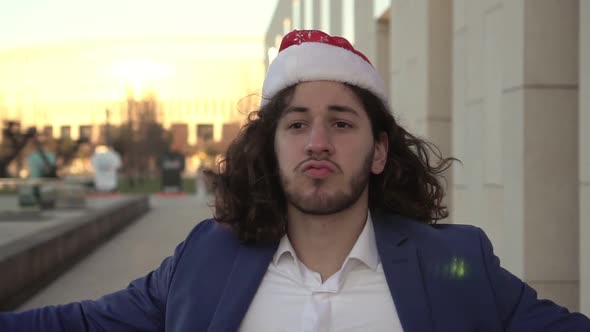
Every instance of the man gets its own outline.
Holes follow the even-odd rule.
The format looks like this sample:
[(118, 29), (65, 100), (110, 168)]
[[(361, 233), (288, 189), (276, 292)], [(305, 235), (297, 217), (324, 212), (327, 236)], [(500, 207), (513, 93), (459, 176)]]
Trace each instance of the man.
[(182, 180), (182, 173), (185, 168), (185, 156), (180, 152), (180, 148), (175, 144), (167, 149), (166, 150), (159, 160), (159, 165), (161, 176), (161, 191), (164, 193), (179, 193), (183, 191)]
[(536, 292), (501, 267), (484, 232), (472, 226), (435, 225), (431, 222), (448, 215), (441, 202), (443, 193), (437, 177), (451, 162), (447, 158), (433, 165), (430, 146), (397, 125), (387, 106), (384, 85), (367, 59), (342, 38), (332, 37), (318, 31), (294, 31), (285, 36), (278, 56), (271, 65), (263, 87), (263, 103), (256, 117), (252, 117), (228, 150), (216, 182), (216, 220), (203, 221), (158, 269), (131, 283), (127, 289), (96, 300), (0, 316), (0, 330), (135, 331), (507, 331), (590, 331), (590, 320), (580, 314), (573, 314), (549, 301), (536, 300)]
[(48, 142), (46, 137), (37, 137), (32, 141), (36, 149), (28, 156), (27, 161), (29, 169), (29, 178), (57, 178), (57, 160), (55, 155), (48, 147)]
[(95, 148), (94, 153), (91, 158), (91, 162), (94, 172), (94, 186), (97, 192), (115, 192), (117, 189), (118, 181), (117, 173), (122, 164), (120, 155), (114, 150), (105, 145), (100, 145)]
[[(29, 178), (34, 179), (40, 179), (44, 178), (49, 179), (54, 179), (58, 178), (57, 169), (57, 159), (55, 154), (51, 151), (49, 138), (35, 134), (32, 138), (32, 145), (34, 149), (29, 155), (27, 159), (27, 163), (29, 171)], [(56, 198), (54, 184), (34, 181), (30, 183), (21, 184), (18, 188), (18, 197), (19, 205), (23, 207), (28, 206), (38, 206), (44, 209), (50, 209), (55, 207), (55, 202)]]

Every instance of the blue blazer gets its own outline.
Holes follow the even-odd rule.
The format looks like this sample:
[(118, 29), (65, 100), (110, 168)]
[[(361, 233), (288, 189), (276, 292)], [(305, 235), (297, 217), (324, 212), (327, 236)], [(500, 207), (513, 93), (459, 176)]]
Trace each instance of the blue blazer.
[[(460, 225), (428, 225), (397, 216), (372, 212), (376, 239), (387, 282), (404, 331), (409, 332), (452, 331), (590, 331), (590, 320), (582, 314), (572, 313), (550, 301), (537, 299), (535, 291), (500, 266), (498, 258), (494, 256), (491, 243), (482, 231), (476, 227)], [(276, 245), (242, 245), (229, 229), (213, 220), (206, 220), (196, 226), (185, 241), (178, 246), (173, 256), (166, 258), (159, 268), (134, 281), (125, 289), (96, 300), (42, 308), (18, 313), (0, 313), (0, 331), (209, 331), (213, 332), (237, 331), (276, 250)], [(353, 316), (363, 312), (350, 312)]]

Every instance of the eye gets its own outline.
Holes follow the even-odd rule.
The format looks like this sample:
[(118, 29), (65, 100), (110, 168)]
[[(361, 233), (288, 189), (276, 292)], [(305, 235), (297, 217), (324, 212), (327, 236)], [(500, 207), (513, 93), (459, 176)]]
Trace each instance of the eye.
[(290, 124), (289, 124), (288, 128), (291, 129), (302, 129), (304, 127), (304, 123), (300, 122), (294, 122)]
[(339, 121), (335, 122), (334, 126), (338, 128), (352, 128), (352, 125), (346, 122), (342, 121)]

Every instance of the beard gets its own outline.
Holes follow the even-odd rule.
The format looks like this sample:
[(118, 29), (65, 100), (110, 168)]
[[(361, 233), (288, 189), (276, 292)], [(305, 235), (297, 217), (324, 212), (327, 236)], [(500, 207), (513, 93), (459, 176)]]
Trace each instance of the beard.
[(331, 193), (324, 193), (320, 192), (322, 185), (330, 179), (311, 179), (314, 192), (310, 194), (305, 194), (300, 190), (291, 186), (294, 183), (299, 183), (309, 180), (298, 181), (298, 179), (288, 179), (281, 171), (281, 182), (287, 202), (302, 213), (312, 215), (326, 215), (338, 213), (347, 209), (356, 203), (368, 186), (374, 154), (374, 148), (364, 159), (360, 170), (350, 176), (348, 183), (348, 188)]

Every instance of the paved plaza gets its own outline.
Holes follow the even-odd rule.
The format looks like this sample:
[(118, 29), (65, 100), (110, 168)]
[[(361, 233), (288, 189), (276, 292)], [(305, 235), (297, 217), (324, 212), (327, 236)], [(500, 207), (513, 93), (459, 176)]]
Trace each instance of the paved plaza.
[(151, 211), (96, 249), (23, 305), (20, 309), (32, 308), (47, 305), (58, 304), (87, 299), (94, 299), (106, 294), (126, 287), (130, 281), (141, 276), (158, 267), (164, 258), (172, 254), (176, 246), (187, 236), (189, 232), (198, 222), (211, 216), (213, 211), (207, 204), (205, 199), (187, 195), (189, 196), (165, 197), (154, 196), (150, 197)]
[[(0, 211), (6, 220), (0, 220), (0, 248), (6, 247), (13, 242), (27, 236), (42, 232), (49, 229), (53, 229), (59, 226), (74, 222), (81, 217), (90, 212), (106, 209), (121, 201), (121, 197), (116, 196), (110, 197), (103, 197), (99, 199), (87, 199), (86, 208), (82, 209), (62, 209), (48, 210), (40, 212), (33, 210), (23, 210), (19, 208), (17, 195), (5, 195), (0, 197)], [(9, 215), (14, 215), (16, 220), (10, 220)]]

